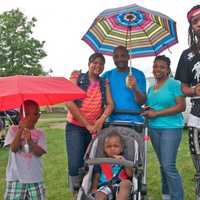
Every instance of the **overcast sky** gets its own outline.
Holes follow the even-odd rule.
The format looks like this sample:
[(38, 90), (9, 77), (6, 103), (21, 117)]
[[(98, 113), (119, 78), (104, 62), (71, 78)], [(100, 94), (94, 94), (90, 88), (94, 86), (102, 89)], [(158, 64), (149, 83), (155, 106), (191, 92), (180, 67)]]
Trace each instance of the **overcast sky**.
[[(170, 48), (172, 54), (167, 50), (162, 53), (170, 57), (172, 62), (172, 70), (175, 71), (179, 57), (183, 49), (188, 48), (187, 39), (188, 23), (186, 17), (187, 12), (190, 8), (199, 3), (199, 1), (193, 0), (141, 0), (143, 1), (135, 0), (59, 0), (0, 0), (0, 12), (18, 8), (29, 18), (36, 17), (37, 21), (36, 26), (33, 30), (35, 38), (41, 41), (46, 41), (44, 48), (48, 56), (41, 61), (46, 70), (52, 68), (54, 76), (62, 76), (69, 77), (70, 72), (74, 69), (83, 69), (83, 72), (87, 70), (88, 57), (93, 53), (92, 49), (84, 42), (81, 39), (97, 15), (105, 9), (118, 7), (120, 6), (124, 6), (135, 3), (144, 7), (161, 12), (169, 16), (177, 22), (177, 27), (179, 43)], [(132, 64), (143, 71), (148, 77), (151, 73), (153, 57), (132, 59)], [(105, 71), (114, 67), (111, 57), (106, 56), (106, 64)]]

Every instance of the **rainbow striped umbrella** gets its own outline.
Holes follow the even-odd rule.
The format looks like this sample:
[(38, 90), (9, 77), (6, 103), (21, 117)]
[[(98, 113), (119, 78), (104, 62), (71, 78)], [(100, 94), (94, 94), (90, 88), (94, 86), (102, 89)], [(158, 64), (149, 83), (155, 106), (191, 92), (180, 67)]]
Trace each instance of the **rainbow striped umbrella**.
[(126, 46), (129, 51), (131, 58), (136, 57), (154, 56), (159, 54), (166, 49), (178, 42), (176, 30), (176, 22), (169, 17), (161, 13), (144, 8), (135, 4), (133, 4), (128, 6), (105, 10), (96, 18), (89, 29), (83, 37), (82, 40), (86, 42), (95, 52), (100, 52), (107, 55), (112, 55), (114, 48), (120, 45)]

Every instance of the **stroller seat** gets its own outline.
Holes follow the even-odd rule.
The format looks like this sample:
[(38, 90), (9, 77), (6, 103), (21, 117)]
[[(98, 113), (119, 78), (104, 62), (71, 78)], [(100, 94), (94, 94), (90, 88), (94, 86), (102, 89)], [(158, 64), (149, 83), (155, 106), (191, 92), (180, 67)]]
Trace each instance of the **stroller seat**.
[[(139, 135), (134, 129), (123, 127), (116, 126), (112, 126), (101, 130), (101, 131), (94, 140), (92, 140), (89, 146), (85, 155), (85, 161), (86, 163), (92, 160), (99, 160), (104, 157), (104, 163), (105, 161), (105, 157), (106, 157), (103, 150), (103, 146), (104, 138), (111, 133), (111, 132), (116, 131), (121, 135), (124, 141), (125, 145), (123, 154), (125, 158), (133, 163), (136, 168), (137, 168), (139, 162), (140, 163), (140, 167), (143, 167), (144, 155), (144, 145), (143, 136), (142, 138), (140, 133)], [(89, 165), (88, 167), (88, 171), (84, 177), (82, 183), (81, 187), (78, 194), (77, 200), (87, 200), (92, 199), (90, 195), (91, 191), (92, 182), (92, 178), (94, 165)], [(138, 191), (138, 177), (133, 176), (132, 183), (134, 186), (134, 191)], [(135, 198), (130, 198), (137, 200), (140, 195), (136, 194), (138, 192), (133, 192), (135, 193)], [(95, 163), (98, 164), (100, 163)]]

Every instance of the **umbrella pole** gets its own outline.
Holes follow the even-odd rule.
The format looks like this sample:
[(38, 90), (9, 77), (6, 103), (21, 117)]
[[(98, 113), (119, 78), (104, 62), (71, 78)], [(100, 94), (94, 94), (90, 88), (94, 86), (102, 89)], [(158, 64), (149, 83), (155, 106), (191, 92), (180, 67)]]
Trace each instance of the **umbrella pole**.
[(22, 110), (23, 118), (25, 118), (25, 112), (24, 101), (22, 104)]
[[(131, 24), (130, 24), (133, 19), (133, 17), (131, 14), (127, 16), (127, 17), (129, 21), (129, 25), (127, 29), (126, 38), (126, 48), (128, 51), (129, 57), (129, 62), (128, 66), (129, 68), (129, 72), (128, 76), (133, 76), (132, 75), (132, 62), (130, 54), (130, 50), (128, 50), (128, 46), (128, 42), (131, 42)], [(130, 87), (128, 83), (128, 77), (126, 79), (126, 85), (129, 89)]]
[[(129, 52), (129, 75), (132, 76), (132, 60)], [(129, 26), (128, 30), (129, 28), (129, 42), (131, 42), (131, 26)], [(128, 20), (131, 21), (131, 20), (132, 19)]]
[[(131, 42), (131, 23), (134, 19), (132, 14), (130, 14), (127, 16), (129, 23), (129, 25), (127, 29), (126, 43), (126, 47), (128, 51), (128, 42)], [(131, 77), (132, 73), (132, 61), (130, 57), (129, 59), (129, 74)], [(129, 51), (129, 58), (131, 54)]]
[[(29, 143), (28, 145), (27, 139), (25, 139), (24, 150), (27, 154), (28, 153), (30, 149), (29, 147)], [(22, 113), (24, 119), (26, 116), (25, 112), (24, 101), (22, 104)]]
[(129, 62), (129, 75), (132, 76), (132, 62), (130, 57)]

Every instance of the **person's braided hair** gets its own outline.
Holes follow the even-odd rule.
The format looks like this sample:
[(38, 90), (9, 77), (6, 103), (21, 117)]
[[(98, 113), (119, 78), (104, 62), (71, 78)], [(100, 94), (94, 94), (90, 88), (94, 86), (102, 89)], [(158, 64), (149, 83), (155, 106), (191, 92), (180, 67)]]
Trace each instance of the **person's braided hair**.
[[(193, 30), (192, 27), (191, 21), (189, 21), (188, 37), (188, 42), (189, 46), (194, 54), (196, 55), (199, 54), (200, 47), (199, 47), (197, 39)], [(195, 5), (197, 6), (192, 7), (190, 11), (188, 13), (192, 12), (192, 11), (200, 8), (200, 5)]]

